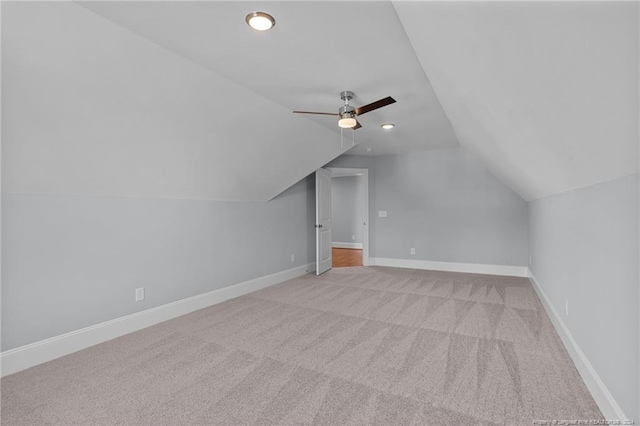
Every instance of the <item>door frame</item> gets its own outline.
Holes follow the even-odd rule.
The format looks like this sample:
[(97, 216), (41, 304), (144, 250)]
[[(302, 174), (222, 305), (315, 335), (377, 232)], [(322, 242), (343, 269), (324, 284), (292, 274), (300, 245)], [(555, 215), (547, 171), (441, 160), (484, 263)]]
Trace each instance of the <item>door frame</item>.
[(363, 206), (362, 219), (363, 227), (363, 250), (362, 254), (363, 266), (370, 266), (369, 233), (369, 170), (365, 168), (327, 167), (325, 168), (331, 171), (333, 176), (339, 175), (340, 176), (363, 176), (363, 182), (362, 188)]
[[(331, 221), (332, 223), (332, 198), (331, 194), (332, 178), (332, 171), (322, 168), (315, 171), (315, 182), (316, 218), (315, 222), (316, 250), (316, 275), (319, 275), (333, 268)], [(328, 257), (324, 258), (323, 255), (326, 250)], [(324, 238), (328, 236), (328, 241)]]

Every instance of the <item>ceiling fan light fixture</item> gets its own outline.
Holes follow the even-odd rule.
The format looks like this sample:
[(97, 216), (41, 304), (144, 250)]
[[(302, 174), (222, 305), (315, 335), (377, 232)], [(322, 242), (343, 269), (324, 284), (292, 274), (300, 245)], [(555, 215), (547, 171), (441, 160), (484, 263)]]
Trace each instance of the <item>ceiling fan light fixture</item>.
[(245, 19), (247, 24), (252, 28), (258, 31), (266, 31), (272, 28), (275, 24), (275, 19), (270, 15), (268, 13), (256, 11), (248, 14)]
[(342, 116), (342, 117), (338, 122), (339, 127), (344, 128), (352, 128), (356, 126), (357, 122), (355, 118), (350, 114), (346, 114)]
[(381, 125), (382, 129), (389, 130), (394, 128), (395, 126), (395, 124), (391, 123), (385, 123)]

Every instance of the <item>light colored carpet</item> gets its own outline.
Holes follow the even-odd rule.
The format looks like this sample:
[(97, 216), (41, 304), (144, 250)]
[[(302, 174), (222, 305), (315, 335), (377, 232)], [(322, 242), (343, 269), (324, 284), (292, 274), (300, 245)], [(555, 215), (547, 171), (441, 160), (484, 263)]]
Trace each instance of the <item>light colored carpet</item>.
[(602, 415), (584, 385), (527, 279), (519, 278), (372, 267), (335, 269), (319, 277), (308, 275), (139, 331), (2, 379), (2, 425), (100, 425), (107, 424), (136, 425), (360, 424), (471, 425), (486, 424), (531, 425), (534, 419), (602, 419)]

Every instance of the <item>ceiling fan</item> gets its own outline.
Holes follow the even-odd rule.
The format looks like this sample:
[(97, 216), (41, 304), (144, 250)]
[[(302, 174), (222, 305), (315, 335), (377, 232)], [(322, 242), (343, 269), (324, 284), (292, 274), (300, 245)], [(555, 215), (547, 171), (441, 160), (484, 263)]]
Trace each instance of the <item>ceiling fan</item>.
[(337, 124), (342, 128), (349, 128), (358, 129), (363, 126), (357, 121), (356, 117), (363, 114), (394, 103), (397, 102), (390, 96), (360, 107), (354, 107), (349, 105), (349, 101), (355, 96), (353, 92), (349, 91), (344, 91), (340, 93), (340, 98), (345, 102), (344, 106), (340, 107), (337, 113), (316, 112), (308, 111), (293, 111), (293, 113), (327, 115), (336, 116), (341, 117)]

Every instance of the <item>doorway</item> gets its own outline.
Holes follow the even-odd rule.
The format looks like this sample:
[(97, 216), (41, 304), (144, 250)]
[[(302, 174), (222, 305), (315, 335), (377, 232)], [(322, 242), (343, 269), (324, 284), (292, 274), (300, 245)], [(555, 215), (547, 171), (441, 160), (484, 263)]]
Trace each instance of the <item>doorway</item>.
[(368, 197), (368, 169), (340, 168), (328, 168), (332, 173), (331, 185), (332, 255), (332, 267), (369, 266)]

